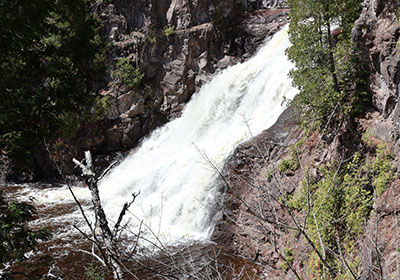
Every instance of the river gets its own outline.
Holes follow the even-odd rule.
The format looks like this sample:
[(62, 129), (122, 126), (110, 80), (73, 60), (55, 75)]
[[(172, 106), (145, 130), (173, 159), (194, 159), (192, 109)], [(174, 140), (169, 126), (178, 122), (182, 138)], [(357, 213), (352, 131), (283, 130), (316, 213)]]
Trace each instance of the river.
[[(132, 193), (140, 193), (125, 218), (127, 230), (122, 237), (124, 249), (129, 251), (135, 248), (135, 261), (129, 263), (140, 279), (150, 279), (149, 270), (139, 269), (137, 261), (142, 256), (152, 256), (154, 266), (159, 271), (174, 266), (169, 262), (171, 255), (176, 255), (175, 261), (182, 263), (193, 257), (194, 263), (201, 264), (205, 258), (217, 260), (223, 266), (234, 263), (233, 269), (239, 269), (245, 265), (253, 272), (252, 264), (233, 256), (224, 251), (223, 244), (211, 243), (209, 239), (219, 215), (223, 202), (216, 178), (225, 161), (237, 145), (268, 128), (274, 123), (285, 108), (283, 100), (293, 98), (297, 92), (292, 86), (287, 74), (294, 65), (286, 59), (285, 50), (289, 45), (287, 27), (277, 33), (250, 59), (220, 72), (194, 96), (186, 106), (181, 116), (153, 132), (118, 166), (112, 169), (108, 176), (100, 182), (99, 189), (105, 211), (111, 224), (115, 223), (124, 202), (129, 201)], [(57, 259), (58, 263), (50, 273), (54, 275), (60, 275), (61, 279), (82, 279), (83, 267), (93, 261), (93, 257), (81, 250), (91, 251), (90, 244), (74, 229), (74, 225), (89, 234), (80, 212), (66, 186), (23, 185), (6, 187), (9, 196), (19, 198), (31, 198), (38, 210), (39, 218), (31, 224), (35, 227), (47, 226), (53, 233), (53, 239), (41, 245), (38, 252), (30, 253), (32, 258), (46, 252)], [(94, 219), (91, 213), (90, 192), (83, 186), (74, 186), (73, 191), (81, 202), (90, 219)], [(173, 248), (167, 255), (163, 255), (158, 248)], [(136, 248), (136, 236), (139, 231), (141, 236), (138, 248)], [(168, 273), (180, 274), (172, 268)]]

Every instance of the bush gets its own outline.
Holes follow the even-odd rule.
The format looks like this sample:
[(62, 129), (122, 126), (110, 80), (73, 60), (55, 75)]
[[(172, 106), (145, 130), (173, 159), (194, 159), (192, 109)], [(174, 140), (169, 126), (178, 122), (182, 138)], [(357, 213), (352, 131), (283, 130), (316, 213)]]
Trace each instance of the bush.
[(300, 161), (299, 157), (300, 153), (300, 150), (305, 140), (303, 139), (299, 140), (296, 144), (291, 146), (290, 149), (290, 154), (291, 154), (290, 158), (283, 159), (279, 166), (278, 165), (278, 170), (280, 173), (284, 173), (288, 170), (296, 171), (300, 166)]
[(94, 102), (91, 113), (86, 117), (87, 121), (92, 122), (96, 121), (103, 117), (111, 107), (112, 106), (112, 102), (110, 97), (108, 96), (97, 96)]
[[(293, 265), (294, 257), (294, 251), (292, 247), (285, 247), (283, 251), (284, 255), (285, 258), (287, 262), (291, 265)], [(284, 262), (282, 262), (281, 266), (280, 264), (281, 269), (285, 270), (286, 272), (289, 268), (288, 265)]]
[(221, 26), (225, 24), (225, 19), (221, 12), (218, 8), (215, 8), (215, 9), (212, 16), (212, 21), (215, 25), (219, 25)]
[(169, 24), (164, 27), (162, 33), (163, 31), (164, 36), (168, 37), (174, 34), (175, 32), (175, 27), (173, 25)]
[(3, 196), (2, 192), (0, 192), (0, 262), (3, 264), (10, 262), (21, 261), (25, 260), (25, 252), (34, 248), (40, 240), (46, 240), (50, 238), (49, 234), (45, 229), (33, 230), (28, 227), (28, 222), (31, 221), (36, 213), (34, 207), (30, 204), (13, 201), (7, 201)]
[(115, 85), (119, 87), (123, 86), (128, 89), (131, 89), (140, 85), (144, 76), (145, 75), (140, 72), (140, 70), (133, 66), (131, 62), (128, 58), (120, 58), (117, 62), (114, 69), (113, 74), (116, 79)]
[(377, 148), (376, 155), (370, 164), (368, 169), (374, 186), (374, 190), (377, 196), (379, 196), (385, 191), (387, 187), (395, 178), (394, 172), (392, 171), (392, 167), (393, 157), (388, 148), (385, 144), (379, 144)]
[(278, 171), (281, 173), (283, 173), (289, 170), (293, 171), (297, 170), (299, 166), (299, 162), (296, 159), (290, 158), (286, 159), (283, 159), (279, 165), (278, 167)]
[[(319, 169), (322, 179), (318, 181), (312, 176), (306, 172), (298, 191), (285, 199), (289, 210), (305, 214), (305, 229), (320, 252), (325, 251), (327, 261), (340, 279), (341, 272), (347, 270), (335, 254), (341, 249), (345, 258), (349, 260), (349, 265), (352, 270), (356, 271), (360, 261), (360, 249), (356, 241), (364, 231), (364, 227), (373, 208), (373, 198), (380, 195), (395, 178), (392, 169), (392, 157), (386, 145), (381, 144), (377, 147), (376, 154), (373, 158), (363, 158), (360, 153), (354, 153), (352, 160), (348, 163), (320, 165)], [(313, 258), (317, 256), (310, 257), (310, 271), (316, 276), (325, 272), (317, 270)]]
[(152, 44), (156, 43), (156, 34), (154, 30), (153, 29), (149, 29), (147, 33), (147, 39), (150, 44)]
[(87, 280), (101, 280), (105, 279), (104, 271), (96, 265), (92, 263), (91, 263), (86, 267), (85, 268), (85, 275)]

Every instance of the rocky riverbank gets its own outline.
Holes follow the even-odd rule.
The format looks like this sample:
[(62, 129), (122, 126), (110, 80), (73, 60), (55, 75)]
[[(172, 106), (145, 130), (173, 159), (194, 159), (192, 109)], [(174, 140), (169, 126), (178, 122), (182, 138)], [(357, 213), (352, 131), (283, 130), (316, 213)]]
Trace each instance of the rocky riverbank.
[[(360, 150), (368, 157), (372, 157), (377, 143), (382, 143), (389, 148), (393, 156), (393, 173), (397, 176), (376, 202), (363, 234), (357, 241), (362, 249), (360, 260), (361, 279), (373, 279), (380, 269), (374, 265), (383, 258), (387, 265), (380, 270), (389, 274), (395, 270), (395, 264), (398, 260), (398, 219), (400, 195), (400, 181), (398, 177), (400, 143), (399, 124), (400, 120), (399, 101), (400, 65), (398, 41), (400, 28), (397, 16), (399, 1), (365, 0), (362, 13), (353, 30), (353, 41), (361, 52), (368, 73), (367, 86), (373, 104), (347, 124), (332, 137), (324, 137), (316, 132), (308, 136), (299, 127), (299, 120), (294, 108), (290, 107), (283, 113), (275, 125), (238, 147), (227, 162), (223, 171), (224, 180), (221, 184), (221, 191), (225, 198), (222, 218), (215, 230), (213, 239), (229, 250), (260, 266), (267, 274), (269, 279), (281, 279), (289, 277), (275, 246), (292, 249), (293, 262), (300, 270), (307, 260), (310, 252), (303, 238), (282, 228), (272, 230), (260, 223), (259, 218), (276, 223), (276, 219), (283, 223), (291, 219), (278, 202), (263, 196), (267, 192), (273, 195), (283, 191), (289, 194), (296, 192), (306, 172), (319, 181), (322, 177), (319, 167), (331, 162), (340, 162), (345, 154)], [(36, 168), (33, 174), (15, 174), (4, 155), (2, 159), (0, 183), (9, 179), (26, 180), (49, 179), (58, 173), (57, 168), (64, 174), (73, 174), (72, 157), (81, 158), (84, 150), (92, 150), (99, 168), (105, 168), (111, 161), (121, 159), (155, 128), (179, 116), (186, 103), (191, 97), (214, 73), (250, 57), (266, 39), (288, 22), (288, 12), (283, 1), (237, 1), (177, 0), (168, 1), (144, 0), (133, 2), (121, 0), (97, 6), (95, 11), (104, 23), (104, 33), (111, 45), (108, 61), (107, 85), (101, 91), (101, 95), (109, 97), (110, 104), (105, 118), (83, 126), (75, 138), (69, 139), (57, 137), (36, 157)], [(137, 88), (116, 87), (113, 73), (115, 62), (122, 58), (126, 58), (135, 62), (137, 67), (144, 76), (142, 82)], [(296, 168), (289, 167), (294, 153), (300, 158)], [(365, 147), (365, 137), (374, 148)], [(250, 210), (260, 209), (261, 217)]]

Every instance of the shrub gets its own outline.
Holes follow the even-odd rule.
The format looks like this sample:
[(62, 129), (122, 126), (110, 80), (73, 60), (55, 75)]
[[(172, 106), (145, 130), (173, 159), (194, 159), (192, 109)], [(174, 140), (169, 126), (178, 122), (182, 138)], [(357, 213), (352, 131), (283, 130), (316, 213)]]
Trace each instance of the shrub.
[[(380, 144), (376, 151), (376, 155), (371, 159), (363, 158), (360, 152), (354, 153), (352, 160), (348, 163), (320, 165), (319, 169), (322, 179), (318, 181), (306, 172), (300, 186), (299, 190), (291, 196), (286, 197), (288, 209), (305, 214), (305, 229), (320, 252), (324, 251), (328, 262), (340, 279), (341, 271), (346, 271), (342, 263), (335, 254), (338, 250), (342, 251), (346, 259), (351, 260), (348, 264), (352, 270), (356, 271), (360, 261), (357, 240), (364, 230), (365, 223), (368, 219), (372, 209), (374, 192), (378, 197), (395, 178), (392, 168), (392, 157), (386, 145)], [(318, 271), (313, 255), (310, 259), (309, 269), (314, 275), (325, 274), (324, 270)]]
[(144, 76), (145, 75), (141, 73), (139, 69), (132, 65), (131, 61), (127, 58), (120, 58), (117, 62), (114, 69), (113, 74), (116, 79), (115, 85), (119, 87), (123, 86), (128, 89), (131, 89), (140, 85)]
[(299, 166), (299, 162), (296, 159), (290, 158), (286, 159), (283, 159), (279, 165), (278, 167), (278, 171), (281, 173), (283, 173), (289, 170), (293, 171), (297, 170)]
[(150, 44), (152, 44), (156, 43), (156, 35), (154, 30), (153, 29), (149, 29), (147, 33), (147, 39)]
[(377, 196), (379, 196), (385, 191), (387, 187), (395, 178), (394, 172), (392, 170), (392, 165), (393, 157), (388, 148), (386, 144), (379, 144), (376, 151), (376, 155), (370, 164), (368, 169), (373, 182), (373, 186)]
[[(285, 247), (283, 251), (284, 255), (285, 258), (287, 262), (291, 265), (293, 265), (294, 257), (294, 251), (292, 247)], [(283, 262), (281, 265), (281, 268), (284, 270), (288, 270), (288, 268), (289, 268), (287, 264)]]
[(215, 8), (215, 9), (212, 16), (212, 22), (216, 25), (224, 25), (225, 23), (225, 19), (221, 12), (218, 8)]
[(85, 275), (87, 280), (101, 280), (105, 279), (104, 271), (96, 265), (92, 263), (91, 263), (86, 267), (85, 268)]
[(86, 120), (90, 122), (93, 122), (98, 120), (103, 117), (110, 108), (111, 108), (112, 104), (111, 98), (108, 96), (97, 96), (94, 102), (94, 104), (92, 108), (92, 112), (87, 116)]
[(49, 234), (45, 229), (33, 230), (28, 227), (28, 222), (31, 221), (36, 213), (34, 208), (32, 205), (25, 203), (13, 201), (7, 201), (3, 196), (2, 192), (0, 192), (0, 261), (3, 265), (8, 262), (21, 261), (25, 260), (25, 252), (34, 248), (40, 240), (46, 240), (50, 238)]
[(173, 25), (169, 24), (165, 26), (162, 31), (164, 36), (168, 37), (174, 34), (175, 32), (175, 27)]
[(299, 157), (301, 151), (300, 150), (305, 140), (303, 139), (299, 140), (296, 144), (291, 146), (290, 149), (290, 158), (283, 159), (279, 166), (278, 167), (278, 171), (281, 173), (287, 172), (285, 171), (289, 170), (296, 171), (300, 166), (300, 161)]

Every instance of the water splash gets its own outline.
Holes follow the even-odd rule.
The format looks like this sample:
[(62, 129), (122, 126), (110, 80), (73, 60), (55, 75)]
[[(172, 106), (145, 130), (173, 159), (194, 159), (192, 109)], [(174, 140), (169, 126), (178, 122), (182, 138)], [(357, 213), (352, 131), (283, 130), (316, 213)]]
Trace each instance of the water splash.
[(201, 153), (205, 154), (218, 168), (222, 167), (225, 160), (237, 145), (250, 137), (250, 133), (257, 134), (272, 125), (284, 109), (282, 104), (283, 98), (293, 98), (297, 91), (292, 88), (288, 73), (293, 66), (286, 58), (285, 51), (289, 44), (286, 28), (274, 36), (255, 56), (244, 63), (233, 66), (221, 72), (198, 92), (186, 106), (181, 117), (156, 130), (126, 159), (109, 174), (100, 184), (100, 192), (106, 213), (115, 220), (123, 203), (129, 200), (132, 193), (141, 192), (131, 209), (133, 227), (137, 226), (141, 220), (165, 243), (180, 241), (188, 239), (204, 239), (208, 237), (213, 227), (211, 212), (215, 202), (216, 190), (214, 184), (216, 173), (202, 158)]

